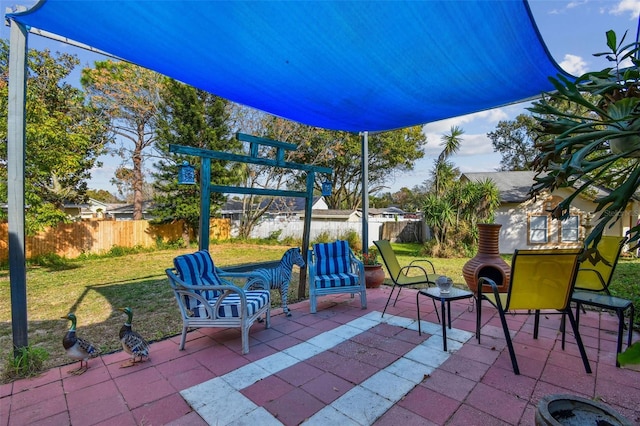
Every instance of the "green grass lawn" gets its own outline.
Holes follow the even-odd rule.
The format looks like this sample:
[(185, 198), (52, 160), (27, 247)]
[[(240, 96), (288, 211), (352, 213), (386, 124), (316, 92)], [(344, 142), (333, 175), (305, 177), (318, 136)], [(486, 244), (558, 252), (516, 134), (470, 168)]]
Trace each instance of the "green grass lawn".
[[(78, 335), (90, 341), (104, 353), (120, 350), (118, 330), (126, 318), (117, 308), (130, 306), (134, 312), (133, 327), (151, 342), (181, 333), (181, 321), (175, 300), (170, 290), (164, 270), (172, 265), (172, 259), (177, 255), (194, 251), (194, 249), (172, 249), (133, 254), (117, 257), (107, 257), (65, 261), (50, 267), (29, 267), (27, 274), (27, 314), (30, 345), (43, 348), (50, 354), (45, 366), (49, 368), (69, 363), (62, 346), (62, 339), (70, 323), (60, 318), (73, 311), (78, 319)], [(210, 251), (216, 265), (220, 267), (265, 261), (279, 260), (289, 246), (256, 245), (233, 243), (211, 245)], [(620, 296), (634, 299), (636, 306), (640, 307), (640, 290), (638, 280), (640, 269), (640, 259), (622, 259), (617, 267), (613, 291)], [(0, 360), (6, 360), (12, 349), (10, 287), (7, 270), (2, 270), (0, 276)], [(438, 273), (452, 277), (455, 285), (466, 286), (461, 270), (468, 258), (432, 259)], [(419, 257), (420, 244), (393, 244), (400, 263), (405, 265)], [(294, 272), (289, 294), (290, 304), (299, 300), (297, 267)], [(274, 306), (280, 306), (277, 292), (273, 292)]]

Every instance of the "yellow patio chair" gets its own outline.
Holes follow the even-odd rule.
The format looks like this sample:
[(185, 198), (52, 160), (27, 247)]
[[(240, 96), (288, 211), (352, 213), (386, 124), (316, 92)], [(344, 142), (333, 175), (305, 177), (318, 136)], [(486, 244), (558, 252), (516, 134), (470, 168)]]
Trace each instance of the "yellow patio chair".
[[(401, 290), (405, 286), (426, 284), (428, 286), (435, 285), (435, 282), (439, 275), (435, 273), (435, 268), (432, 262), (426, 259), (420, 259), (412, 261), (408, 266), (401, 267), (393, 250), (388, 240), (379, 240), (374, 242), (384, 263), (393, 285), (384, 309), (382, 315), (385, 313), (394, 291), (397, 286), (399, 288), (393, 306), (395, 306)], [(431, 274), (424, 267), (414, 264), (417, 262), (426, 262), (430, 266)], [(438, 311), (435, 309), (436, 314), (440, 321)], [(418, 275), (407, 275), (411, 272)], [(434, 306), (436, 308), (435, 300), (433, 300)]]
[[(622, 351), (623, 328), (625, 324), (624, 317), (625, 311), (629, 310), (630, 314), (627, 345), (631, 346), (635, 309), (631, 300), (613, 296), (609, 291), (609, 287), (622, 250), (628, 238), (616, 236), (602, 236), (596, 247), (596, 250), (588, 250), (588, 258), (581, 262), (576, 279), (575, 288), (571, 298), (572, 302), (576, 303), (576, 311), (575, 316), (576, 322), (579, 326), (580, 311), (583, 305), (587, 305), (616, 312), (619, 319), (617, 345), (617, 354)], [(564, 321), (562, 325), (563, 341), (564, 346)]]
[[(480, 343), (481, 316), (482, 312), (482, 301), (486, 300), (498, 310), (509, 352), (513, 369), (516, 376), (520, 374), (505, 314), (509, 311), (513, 314), (535, 314), (534, 331), (534, 339), (538, 338), (539, 316), (541, 310), (545, 310), (545, 314), (566, 314), (569, 318), (586, 372), (591, 374), (591, 369), (578, 329), (577, 324), (572, 312), (570, 302), (577, 274), (579, 257), (582, 253), (582, 249), (555, 249), (551, 250), (516, 250), (512, 259), (509, 289), (507, 293), (499, 293), (497, 284), (491, 279), (486, 277), (479, 277), (478, 285), (476, 337)], [(492, 289), (492, 293), (482, 293), (482, 284), (489, 284)]]

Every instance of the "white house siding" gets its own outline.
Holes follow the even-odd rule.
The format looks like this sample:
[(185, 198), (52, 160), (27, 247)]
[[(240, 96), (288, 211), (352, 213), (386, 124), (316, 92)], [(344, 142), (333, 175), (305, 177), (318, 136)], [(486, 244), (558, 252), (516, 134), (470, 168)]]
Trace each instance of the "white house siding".
[[(558, 221), (553, 219), (550, 223), (550, 240), (548, 244), (528, 244), (529, 220), (527, 216), (531, 213), (538, 213), (543, 211), (546, 197), (538, 197), (537, 201), (530, 200), (523, 203), (502, 203), (495, 215), (495, 223), (501, 224), (499, 246), (500, 253), (507, 254), (512, 253), (517, 249), (525, 249), (546, 248), (568, 246), (559, 242), (558, 233)], [(604, 235), (623, 235), (638, 221), (638, 204), (633, 201), (629, 206), (623, 217), (610, 228), (605, 228)], [(587, 231), (583, 225), (587, 212), (593, 212), (597, 205), (593, 202), (579, 197), (573, 201), (571, 214), (581, 216), (580, 238), (584, 239)], [(571, 192), (565, 188), (554, 191), (554, 195), (563, 199), (569, 196)], [(592, 226), (597, 225), (597, 214), (592, 221)]]

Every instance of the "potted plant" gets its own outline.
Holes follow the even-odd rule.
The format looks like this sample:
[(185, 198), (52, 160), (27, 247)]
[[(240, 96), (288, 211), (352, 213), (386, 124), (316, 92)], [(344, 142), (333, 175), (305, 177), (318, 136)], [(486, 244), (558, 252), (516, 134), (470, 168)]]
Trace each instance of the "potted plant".
[[(606, 33), (608, 51), (593, 56), (605, 56), (613, 65), (600, 71), (587, 73), (573, 81), (561, 75), (556, 78), (549, 77), (558, 92), (546, 94), (529, 109), (542, 127), (536, 145), (539, 153), (532, 164), (537, 173), (531, 192), (534, 196), (546, 189), (550, 191), (560, 187), (571, 187), (576, 190), (572, 195), (559, 203), (552, 213), (553, 218), (563, 219), (568, 216), (571, 203), (581, 193), (588, 193), (595, 184), (611, 189), (610, 194), (593, 200), (598, 204), (595, 211), (597, 223), (585, 240), (585, 247), (592, 247), (584, 256), (597, 258), (595, 247), (607, 225), (612, 225), (623, 216), (630, 200), (635, 196), (640, 185), (640, 58), (640, 43), (635, 42), (624, 45), (625, 34), (618, 44), (615, 32), (611, 30)], [(636, 342), (618, 357), (620, 364), (629, 368), (637, 368), (640, 363), (640, 342)], [(640, 236), (640, 221), (628, 231), (631, 250), (638, 248)], [(625, 68), (623, 64), (632, 64)]]
[[(597, 72), (589, 72), (572, 81), (564, 75), (549, 78), (558, 91), (546, 94), (529, 109), (542, 127), (535, 146), (539, 151), (532, 165), (537, 173), (531, 192), (535, 195), (562, 187), (571, 187), (576, 191), (561, 202), (552, 212), (553, 217), (560, 220), (568, 217), (571, 203), (580, 193), (589, 194), (597, 184), (612, 190), (608, 195), (596, 199), (596, 224), (585, 240), (585, 246), (595, 247), (607, 225), (612, 224), (623, 217), (628, 204), (640, 185), (640, 61), (636, 57), (640, 50), (637, 42), (624, 45), (625, 34), (618, 44), (615, 32), (610, 30), (605, 34), (609, 51), (593, 55), (604, 56), (614, 65)], [(640, 223), (630, 229), (630, 244), (637, 245), (640, 235)], [(629, 62), (631, 66), (623, 68)]]
[(378, 260), (378, 253), (375, 248), (371, 248), (368, 253), (361, 253), (360, 257), (364, 265), (365, 275), (365, 282), (366, 288), (377, 288), (381, 286), (384, 281), (385, 275), (381, 264)]

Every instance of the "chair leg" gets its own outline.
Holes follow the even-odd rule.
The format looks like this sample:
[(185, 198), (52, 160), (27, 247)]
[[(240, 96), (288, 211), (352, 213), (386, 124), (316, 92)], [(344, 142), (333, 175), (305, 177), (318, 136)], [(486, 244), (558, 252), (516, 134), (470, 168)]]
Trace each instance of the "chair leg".
[(562, 335), (561, 346), (562, 350), (566, 349), (565, 348), (565, 344), (566, 326), (566, 314), (563, 312), (561, 316), (560, 330)]
[(393, 306), (395, 307), (397, 301), (400, 293), (402, 289), (402, 286), (397, 287), (399, 288), (398, 292), (394, 301), (394, 302)]
[(395, 282), (390, 293), (387, 301), (383, 310), (381, 317), (383, 317), (385, 313), (391, 298), (394, 290), (396, 286)]
[(271, 324), (270, 323), (271, 318), (270, 315), (270, 309), (268, 309), (265, 313), (265, 329), (266, 329), (270, 328)]
[(314, 293), (312, 296), (311, 294), (309, 299), (310, 305), (310, 313), (315, 314), (317, 310), (317, 305), (316, 296)]
[(419, 336), (421, 336), (421, 322), (420, 317), (419, 298), (420, 292), (417, 292), (416, 295), (416, 300), (417, 316), (418, 326)]
[(361, 305), (361, 309), (366, 309), (367, 307), (366, 291), (362, 290), (360, 293)]
[(249, 350), (249, 326), (247, 326), (243, 325), (241, 329), (242, 352), (242, 354), (248, 354)]
[(185, 324), (183, 327), (181, 339), (179, 347), (179, 350), (184, 350), (185, 345), (186, 341), (186, 337), (188, 328)]
[(572, 311), (570, 308), (566, 310), (567, 315), (569, 318), (579, 350), (582, 358), (585, 369), (588, 374), (591, 374), (592, 372), (581, 337), (579, 333), (578, 324), (577, 320), (574, 317)]
[(534, 339), (538, 339), (538, 334), (540, 318), (540, 310), (535, 310), (534, 319), (534, 336), (533, 334)]
[(479, 297), (475, 297), (476, 305), (476, 338), (478, 342), (479, 344), (480, 342), (480, 338), (481, 318), (481, 301)]
[(633, 304), (631, 304), (630, 307), (630, 321), (628, 329), (628, 338), (627, 347), (631, 346), (632, 342), (633, 322), (634, 322), (635, 314), (635, 309)]
[(504, 333), (508, 348), (514, 372), (516, 375), (520, 375), (519, 369), (514, 349), (510, 335), (504, 311), (502, 309), (498, 309), (499, 314)]

